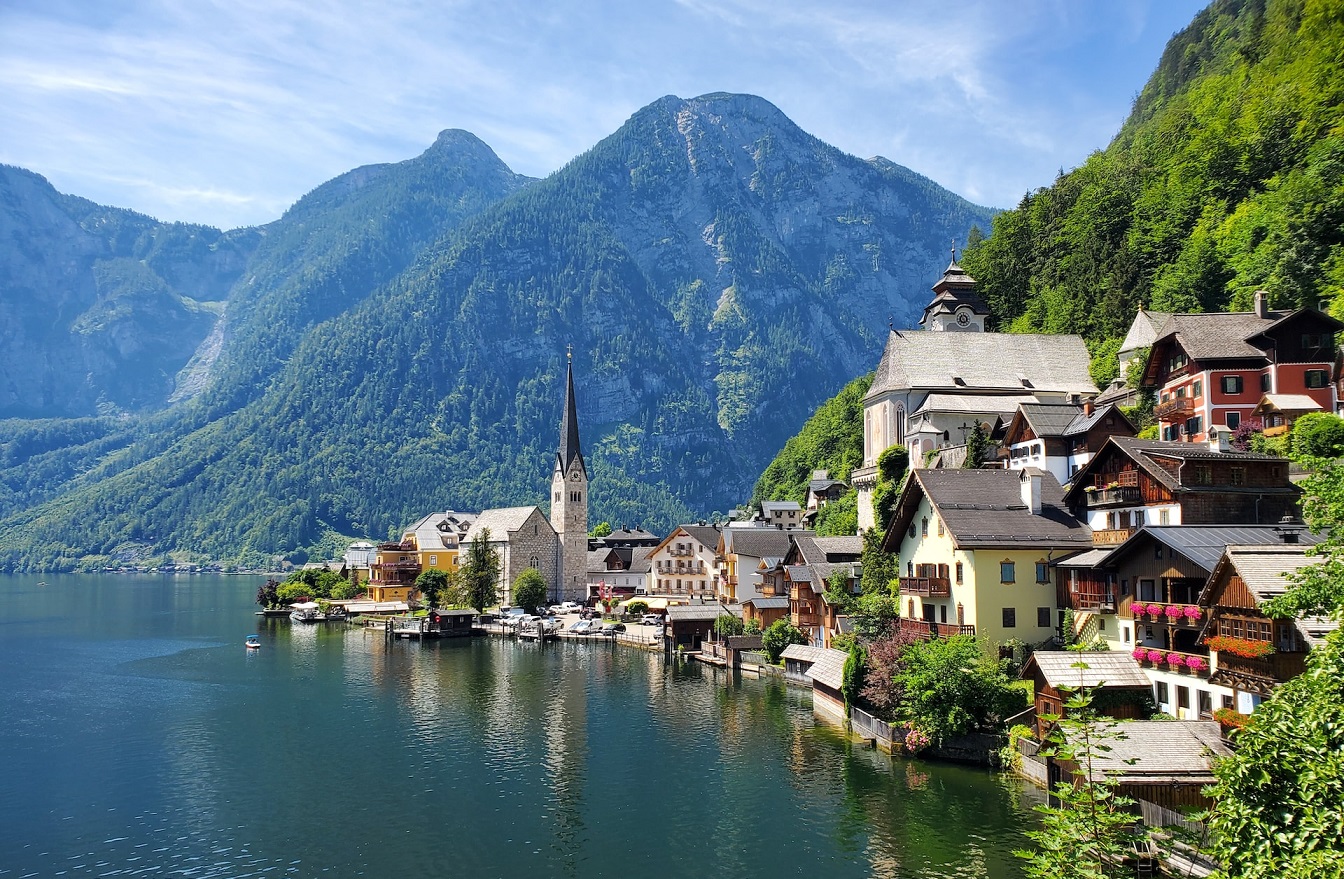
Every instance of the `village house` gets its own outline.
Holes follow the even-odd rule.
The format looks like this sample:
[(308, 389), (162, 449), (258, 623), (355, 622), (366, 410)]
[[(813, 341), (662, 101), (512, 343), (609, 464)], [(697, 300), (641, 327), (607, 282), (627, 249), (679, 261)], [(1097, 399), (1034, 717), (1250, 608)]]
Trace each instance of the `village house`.
[(1325, 636), (1339, 625), (1329, 618), (1288, 619), (1268, 617), (1262, 609), (1265, 602), (1284, 593), (1290, 584), (1288, 577), (1306, 565), (1318, 564), (1320, 558), (1308, 556), (1308, 544), (1280, 544), (1276, 545), (1227, 545), (1198, 600), (1209, 615), (1204, 637), (1212, 655), (1214, 670), (1210, 681), (1230, 690), (1233, 697), (1223, 705), (1249, 715), (1278, 685), (1303, 672), (1307, 653), (1320, 645)]
[(409, 602), (415, 590), (414, 582), (421, 572), (418, 551), (413, 541), (403, 540), (398, 542), (390, 542), (377, 545), (374, 560), (370, 566), (370, 578), (367, 584), (367, 595), (370, 600), (378, 603), (399, 601)]
[(609, 597), (627, 598), (632, 596), (648, 594), (650, 564), (649, 553), (651, 548), (642, 546), (602, 546), (588, 551), (588, 563), (586, 599)]
[(717, 596), (720, 601), (730, 603), (743, 603), (763, 596), (761, 564), (765, 558), (782, 559), (787, 553), (794, 535), (812, 535), (810, 531), (779, 530), (771, 527), (744, 527), (733, 523), (719, 533), (719, 542), (716, 548), (716, 575)]
[(1079, 402), (1098, 393), (1089, 376), (1089, 354), (1080, 336), (1068, 335), (985, 333), (988, 309), (975, 291), (975, 281), (956, 262), (955, 257), (933, 289), (935, 293), (920, 322), (923, 331), (891, 331), (869, 390), (863, 401), (863, 465), (851, 473), (851, 482), (858, 492), (858, 523), (860, 530), (875, 526), (871, 495), (876, 486), (878, 456), (894, 444), (908, 447), (913, 468), (922, 466), (926, 455), (963, 442), (976, 422), (992, 426), (1008, 419), (1022, 403)]
[(780, 529), (793, 529), (802, 527), (803, 511), (801, 506), (795, 501), (762, 501), (761, 506), (762, 521), (769, 527)]
[(791, 623), (808, 635), (810, 644), (819, 647), (830, 647), (835, 636), (842, 632), (837, 608), (826, 599), (825, 593), (829, 579), (837, 573), (843, 578), (845, 591), (852, 596), (860, 591), (859, 562), (862, 551), (862, 539), (858, 537), (818, 537), (807, 535), (796, 535), (779, 565), (783, 578), (772, 578), (772, 584), (780, 582), (787, 591)]
[(832, 478), (826, 469), (813, 470), (804, 505), (803, 519), (805, 527), (810, 527), (820, 510), (828, 504), (840, 498), (849, 488), (848, 484), (841, 480)]
[(376, 545), (368, 541), (360, 540), (351, 543), (344, 555), (345, 566), (349, 579), (356, 585), (367, 583), (371, 575), (371, 567), (376, 558), (377, 549)]
[(882, 547), (898, 554), (902, 570), (899, 585), (903, 629), (924, 637), (972, 633), (999, 645), (1014, 639), (1037, 645), (1055, 635), (1056, 594), (1051, 578), (1051, 562), (1058, 556), (1092, 548), (1091, 531), (1064, 508), (1062, 487), (1050, 473), (1033, 468), (1020, 470), (913, 470), (902, 489)]
[(721, 528), (717, 525), (701, 524), (678, 526), (649, 553), (650, 570), (648, 595), (672, 598), (712, 600), (716, 593), (717, 555)]
[(1021, 672), (1021, 678), (1033, 681), (1037, 738), (1043, 740), (1053, 726), (1043, 718), (1050, 716), (1061, 717), (1067, 715), (1066, 706), (1069, 698), (1080, 690), (1105, 691), (1105, 696), (1094, 699), (1094, 707), (1100, 715), (1118, 719), (1147, 719), (1152, 713), (1152, 685), (1133, 657), (1126, 653), (1099, 651), (1056, 651), (1036, 650), (1028, 657)]
[(1267, 293), (1258, 291), (1252, 311), (1169, 315), (1152, 344), (1144, 371), (1143, 386), (1156, 389), (1158, 398), (1154, 411), (1164, 440), (1205, 442), (1211, 428), (1218, 426), (1234, 431), (1243, 420), (1252, 417), (1265, 395), (1304, 395), (1312, 400), (1319, 411), (1334, 412), (1336, 403), (1331, 378), (1336, 355), (1335, 335), (1344, 325), (1318, 310), (1308, 308), (1290, 312), (1269, 310)]
[(1034, 403), (1020, 405), (1006, 428), (1000, 447), (1000, 459), (1010, 469), (1035, 467), (1048, 471), (1063, 485), (1067, 485), (1101, 448), (1110, 437), (1116, 435), (1131, 437), (1137, 432), (1128, 418), (1114, 405), (1095, 406), (1089, 399), (1078, 405), (1063, 403), (1044, 404)]
[(1193, 524), (1271, 524), (1296, 513), (1301, 492), (1289, 481), (1288, 464), (1284, 459), (1244, 452), (1215, 450), (1202, 445), (1112, 436), (1097, 454), (1075, 477), (1063, 499), (1066, 505), (1089, 525), (1099, 546), (1123, 543), (1143, 524), (1166, 525)]

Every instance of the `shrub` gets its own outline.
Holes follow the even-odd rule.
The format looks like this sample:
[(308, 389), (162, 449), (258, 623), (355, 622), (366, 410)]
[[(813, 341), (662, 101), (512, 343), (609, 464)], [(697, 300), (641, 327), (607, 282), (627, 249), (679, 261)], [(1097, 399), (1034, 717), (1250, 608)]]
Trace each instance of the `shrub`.
[(1327, 458), (1334, 458), (1344, 454), (1344, 420), (1332, 414), (1321, 412), (1306, 414), (1297, 419), (1292, 428), (1290, 435), (1290, 449), (1295, 456), (1307, 456)]
[(731, 614), (721, 614), (715, 618), (714, 627), (714, 632), (721, 638), (743, 634), (744, 629), (744, 625), (741, 619)]
[(805, 645), (809, 643), (809, 637), (787, 619), (780, 618), (773, 623), (762, 635), (762, 645), (771, 663), (778, 664), (783, 651), (791, 644)]
[(644, 601), (637, 600), (627, 603), (626, 610), (628, 614), (641, 616), (647, 613), (649, 609), (649, 605)]

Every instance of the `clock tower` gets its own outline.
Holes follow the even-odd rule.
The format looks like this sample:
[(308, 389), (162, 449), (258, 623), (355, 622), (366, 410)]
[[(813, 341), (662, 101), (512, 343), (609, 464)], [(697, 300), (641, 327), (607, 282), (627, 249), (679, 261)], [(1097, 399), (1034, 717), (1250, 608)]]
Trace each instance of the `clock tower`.
[(919, 323), (922, 328), (932, 331), (971, 332), (984, 332), (989, 309), (975, 290), (976, 281), (957, 263), (953, 249), (951, 262), (941, 278), (933, 287), (935, 297), (925, 309)]
[(560, 443), (553, 470), (550, 521), (559, 538), (560, 565), (557, 587), (559, 600), (580, 601), (586, 600), (587, 558), (587, 507), (590, 487), (584, 459), (581, 452), (573, 376), (572, 351), (568, 353), (566, 394), (560, 432)]

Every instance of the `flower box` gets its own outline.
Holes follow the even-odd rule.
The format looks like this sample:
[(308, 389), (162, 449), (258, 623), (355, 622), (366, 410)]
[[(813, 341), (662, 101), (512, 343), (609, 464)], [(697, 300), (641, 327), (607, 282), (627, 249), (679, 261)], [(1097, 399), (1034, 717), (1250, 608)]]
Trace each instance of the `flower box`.
[(1204, 658), (1197, 656), (1190, 656), (1185, 658), (1185, 665), (1190, 671), (1198, 673), (1206, 670), (1210, 667), (1208, 663)]
[(1276, 652), (1273, 646), (1270, 642), (1223, 636), (1215, 636), (1208, 639), (1207, 644), (1210, 650), (1226, 653), (1243, 658), (1254, 659), (1264, 658)]
[(1148, 605), (1145, 603), (1136, 601), (1130, 604), (1131, 613), (1136, 618), (1146, 615), (1148, 611)]

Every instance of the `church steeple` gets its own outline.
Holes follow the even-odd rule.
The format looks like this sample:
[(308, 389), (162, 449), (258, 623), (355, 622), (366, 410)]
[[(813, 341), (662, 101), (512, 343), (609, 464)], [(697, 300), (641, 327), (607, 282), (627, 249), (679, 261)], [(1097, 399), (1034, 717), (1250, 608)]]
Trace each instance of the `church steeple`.
[(567, 472), (576, 458), (585, 476), (587, 476), (586, 469), (581, 450), (574, 386), (571, 350), (568, 355), (566, 395), (560, 433), (560, 445), (558, 450), (556, 467), (562, 473)]
[(938, 282), (932, 287), (935, 297), (925, 309), (919, 325), (927, 330), (962, 331), (984, 331), (985, 321), (989, 314), (989, 308), (976, 292), (976, 281), (956, 262), (956, 252), (953, 248), (951, 262)]

